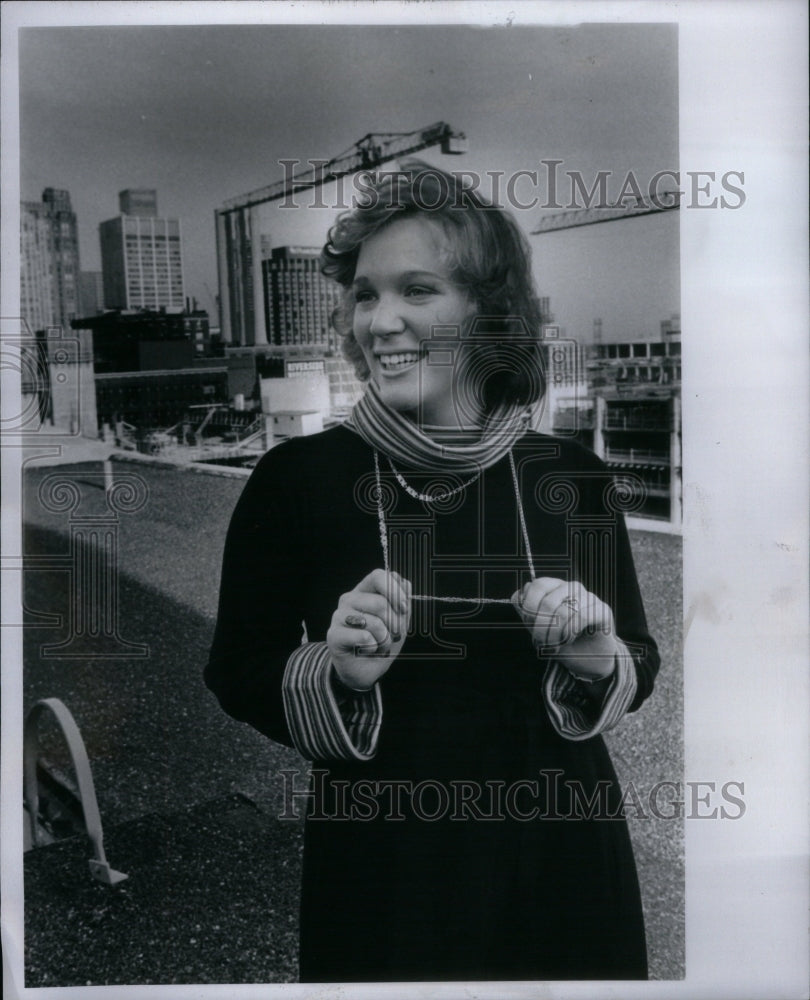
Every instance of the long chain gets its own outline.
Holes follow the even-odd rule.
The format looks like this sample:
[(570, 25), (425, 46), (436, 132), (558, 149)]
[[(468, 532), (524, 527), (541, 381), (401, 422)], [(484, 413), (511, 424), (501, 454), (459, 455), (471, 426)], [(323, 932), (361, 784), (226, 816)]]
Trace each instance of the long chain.
[[(376, 482), (376, 501), (381, 545), (383, 553), (385, 570), (389, 571), (389, 559), (388, 536), (382, 500), (383, 497), (378, 452), (374, 450), (374, 462)], [(508, 454), (520, 523), (527, 555), (530, 575), (533, 581), (536, 577), (524, 513), (520, 494), (518, 480), (512, 450)], [(432, 600), (450, 603), (505, 604), (512, 604), (511, 599), (483, 598), (468, 598), (451, 596), (445, 597), (418, 594), (412, 596), (411, 600), (426, 601)], [(437, 497), (422, 497), (406, 485), (391, 464), (392, 470), (400, 483), (410, 495), (423, 500), (431, 500), (444, 499), (457, 493), (480, 477), (480, 472), (473, 479), (447, 494)]]
[(529, 567), (530, 576), (532, 580), (536, 579), (536, 576), (528, 534), (524, 511), (521, 499), (517, 474), (512, 451), (510, 448), (509, 455), (509, 459), (511, 472), (516, 501)]

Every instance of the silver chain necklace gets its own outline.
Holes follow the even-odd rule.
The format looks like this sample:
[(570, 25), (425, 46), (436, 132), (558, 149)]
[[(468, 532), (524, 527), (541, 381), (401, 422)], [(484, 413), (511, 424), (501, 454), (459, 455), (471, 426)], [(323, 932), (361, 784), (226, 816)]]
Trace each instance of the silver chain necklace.
[[(384, 569), (389, 572), (388, 534), (382, 500), (383, 496), (378, 452), (374, 450), (374, 462), (376, 482), (376, 501), (381, 544), (384, 558)], [(526, 522), (521, 499), (516, 469), (511, 449), (508, 454), (518, 513), (526, 551), (529, 571), (532, 580), (536, 579)], [(411, 597), (414, 601), (438, 601), (456, 603), (497, 604), (513, 604), (510, 598), (469, 598), (450, 596), (444, 597), (418, 594)], [(389, 459), (389, 463), (398, 481), (409, 494), (419, 499), (436, 501), (454, 495), (479, 478), (482, 472), (451, 492), (437, 496), (427, 496), (423, 497), (407, 485), (397, 473)]]
[(450, 498), (456, 495), (475, 482), (480, 478), (481, 470), (465, 482), (455, 488), (443, 493), (426, 494), (420, 493), (408, 484), (404, 478), (395, 467), (389, 456), (388, 461), (392, 472), (400, 486), (413, 498), (425, 502), (439, 502)]

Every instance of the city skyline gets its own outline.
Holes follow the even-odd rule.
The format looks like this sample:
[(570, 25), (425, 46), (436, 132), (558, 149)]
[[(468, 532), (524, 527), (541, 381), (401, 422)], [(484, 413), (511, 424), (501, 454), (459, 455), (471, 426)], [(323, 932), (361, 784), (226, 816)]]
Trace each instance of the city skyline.
[[(468, 135), (469, 152), (449, 159), (432, 148), (419, 155), (427, 164), (479, 174), (486, 194), (494, 171), (516, 179), (513, 202), (540, 201), (531, 209), (512, 209), (527, 234), (541, 218), (549, 171), (542, 161), (558, 160), (565, 205), (569, 194), (566, 171), (578, 173), (589, 190), (604, 170), (612, 197), (630, 171), (643, 185), (659, 171), (677, 169), (677, 28), (671, 24), (506, 29), (445, 26), (191, 26), (22, 29), (20, 36), (21, 134), (21, 198), (32, 199), (47, 185), (69, 189), (78, 219), (82, 271), (100, 269), (98, 224), (114, 214), (119, 190), (142, 187), (158, 189), (163, 214), (182, 220), (186, 291), (216, 318), (217, 281), (214, 212), (224, 201), (284, 177), (281, 159), (330, 159), (370, 131), (411, 131), (441, 118)], [(649, 337), (663, 319), (679, 311), (678, 212), (531, 237), (539, 294), (548, 295), (557, 320), (572, 337), (589, 340), (594, 318), (602, 318), (604, 340)], [(321, 245), (337, 209), (308, 209), (304, 200), (295, 212), (273, 205), (262, 210), (271, 245)], [(322, 189), (327, 206), (338, 201), (334, 184)], [(528, 175), (518, 171), (537, 171), (536, 185)]]

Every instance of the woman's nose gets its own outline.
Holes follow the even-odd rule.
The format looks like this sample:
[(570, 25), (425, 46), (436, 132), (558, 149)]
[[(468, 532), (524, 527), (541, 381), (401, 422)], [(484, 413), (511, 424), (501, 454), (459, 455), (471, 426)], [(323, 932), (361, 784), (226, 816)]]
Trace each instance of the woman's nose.
[(403, 332), (405, 328), (405, 322), (401, 312), (397, 307), (396, 302), (386, 297), (382, 297), (378, 301), (370, 318), (369, 333), (374, 336), (386, 336)]

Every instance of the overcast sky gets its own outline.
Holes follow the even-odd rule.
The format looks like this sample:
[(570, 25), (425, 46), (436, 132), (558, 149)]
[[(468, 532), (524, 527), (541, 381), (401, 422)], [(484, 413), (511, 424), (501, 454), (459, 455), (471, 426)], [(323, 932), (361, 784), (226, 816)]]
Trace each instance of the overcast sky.
[[(78, 218), (82, 269), (100, 269), (98, 223), (118, 213), (117, 191), (127, 187), (156, 187), (160, 214), (182, 219), (186, 290), (213, 314), (217, 286), (213, 212), (224, 201), (283, 177), (279, 159), (333, 158), (368, 132), (411, 131), (442, 119), (468, 135), (469, 151), (462, 157), (445, 157), (435, 148), (420, 154), (428, 163), (476, 172), (539, 170), (537, 188), (525, 177), (515, 191), (522, 200), (548, 196), (541, 160), (563, 160), (560, 171), (579, 171), (590, 186), (600, 169), (613, 172), (613, 194), (629, 170), (644, 187), (658, 170), (678, 169), (677, 30), (673, 25), (624, 25), (490, 28), (439, 26), (185, 26), (22, 29), (20, 36), (21, 134), (21, 198), (38, 201), (45, 186), (69, 189)], [(679, 311), (678, 212), (531, 237), (539, 291), (549, 296), (557, 319), (573, 337), (589, 339), (594, 316), (603, 318), (605, 340), (656, 335), (660, 320)], [(263, 212), (273, 244), (320, 244), (336, 212), (307, 209), (283, 212), (275, 205)], [(538, 207), (514, 212), (528, 233), (543, 214)]]

